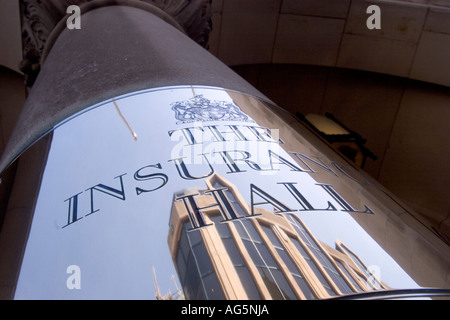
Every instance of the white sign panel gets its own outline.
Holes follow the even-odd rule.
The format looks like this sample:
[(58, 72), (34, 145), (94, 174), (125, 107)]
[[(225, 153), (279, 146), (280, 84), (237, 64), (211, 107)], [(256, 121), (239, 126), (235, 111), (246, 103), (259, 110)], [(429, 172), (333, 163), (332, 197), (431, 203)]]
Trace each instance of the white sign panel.
[(354, 197), (349, 197), (334, 183), (325, 181), (327, 174), (336, 177), (338, 171), (301, 150), (287, 150), (279, 129), (260, 126), (225, 90), (201, 87), (177, 87), (137, 92), (106, 101), (72, 118), (54, 129), (15, 296), (19, 299), (204, 299), (212, 298), (315, 299), (354, 293), (395, 288), (416, 288), (416, 284), (375, 240), (365, 230), (354, 217), (363, 216), (369, 219), (382, 213), (374, 202), (367, 200), (356, 189)]

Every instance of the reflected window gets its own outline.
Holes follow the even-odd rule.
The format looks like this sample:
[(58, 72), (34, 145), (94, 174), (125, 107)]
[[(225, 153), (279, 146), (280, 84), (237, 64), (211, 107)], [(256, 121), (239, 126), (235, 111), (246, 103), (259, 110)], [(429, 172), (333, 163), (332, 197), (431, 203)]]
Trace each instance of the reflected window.
[(354, 274), (354, 272), (353, 270), (351, 275), (350, 271), (349, 272), (350, 267), (344, 262), (339, 260), (335, 260), (337, 264), (340, 269), (345, 275), (357, 290), (361, 292), (364, 291), (362, 287), (359, 284), (354, 278), (352, 275), (353, 274)]
[(188, 219), (183, 225), (180, 237), (178, 249), (176, 257), (178, 273), (186, 298), (195, 300), (208, 299), (220, 300), (225, 298), (210, 258), (199, 231), (187, 232), (192, 227)]
[(260, 300), (261, 296), (251, 275), (234, 240), (227, 224), (225, 223), (221, 223), (222, 219), (222, 215), (216, 214), (209, 217), (214, 223), (216, 229), (228, 254), (237, 273), (244, 289), (249, 299), (254, 300)]
[(363, 273), (365, 277), (364, 281), (370, 289), (375, 290), (379, 290), (383, 289), (380, 282), (379, 281), (362, 262), (353, 252), (344, 246), (343, 245), (338, 247), (339, 250), (342, 251), (350, 257), (358, 266)]
[(239, 217), (243, 217), (247, 215), (247, 214), (242, 207), (232, 192), (224, 185), (217, 179), (215, 179), (212, 184), (214, 188), (218, 189), (221, 188), (226, 188), (224, 192), (229, 202), (232, 206), (232, 208), (237, 215)]
[(293, 290), (281, 270), (264, 243), (250, 220), (239, 220), (235, 222), (236, 228), (247, 251), (251, 258), (272, 298), (276, 300), (292, 300), (297, 298)]
[[(322, 266), (333, 281), (337, 286), (342, 293), (353, 293), (352, 290), (339, 273), (330, 260), (321, 249), (315, 240), (303, 226), (300, 222), (294, 215), (288, 215), (289, 219), (292, 225), (297, 232), (303, 242), (308, 248), (318, 262)], [(333, 291), (333, 295), (336, 293), (325, 278), (322, 276), (319, 278), (329, 294)], [(303, 248), (299, 251), (307, 256), (308, 263), (312, 266), (312, 264), (309, 260), (311, 260), (309, 256)], [(319, 269), (316, 267), (314, 267), (315, 272), (317, 276)], [(301, 247), (300, 242), (295, 247)]]
[(294, 245), (300, 254), (304, 259), (312, 270), (318, 279), (329, 295), (333, 296), (338, 294), (334, 291), (334, 290), (330, 285), (321, 272), (314, 261), (303, 247), (298, 239), (294, 237), (290, 236), (289, 235), (290, 240)]
[(311, 289), (305, 279), (303, 274), (292, 259), (292, 258), (286, 251), (284, 247), (271, 227), (265, 225), (261, 225), (263, 230), (269, 239), (271, 243), (295, 280), (300, 289), (307, 299), (314, 299), (316, 298), (312, 292)]
[(310, 234), (296, 216), (292, 215), (289, 215), (289, 219), (294, 228), (302, 240), (325, 270), (334, 283), (339, 289), (342, 293), (347, 294), (353, 293), (353, 291), (342, 275), (339, 272), (328, 256), (326, 255), (320, 247), (317, 242)]

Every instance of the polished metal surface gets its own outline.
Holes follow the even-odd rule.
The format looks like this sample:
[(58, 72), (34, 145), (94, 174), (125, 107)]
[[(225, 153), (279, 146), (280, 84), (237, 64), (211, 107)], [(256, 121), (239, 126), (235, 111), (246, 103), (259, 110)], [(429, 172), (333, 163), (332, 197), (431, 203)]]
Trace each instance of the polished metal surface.
[(43, 161), (27, 164), (30, 170), (42, 171), (32, 221), (14, 299), (320, 299), (395, 289), (448, 288), (449, 249), (383, 188), (342, 158), (307, 129), (285, 115), (273, 112), (276, 107), (251, 96), (219, 88), (195, 86), (176, 86), (139, 91), (112, 98), (85, 110), (60, 123), (46, 136)]

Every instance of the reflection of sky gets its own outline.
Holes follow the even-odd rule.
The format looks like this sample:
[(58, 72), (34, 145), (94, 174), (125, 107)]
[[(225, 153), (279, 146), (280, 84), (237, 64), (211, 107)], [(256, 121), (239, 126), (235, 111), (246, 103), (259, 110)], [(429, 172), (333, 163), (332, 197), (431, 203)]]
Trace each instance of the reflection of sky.
[[(121, 112), (138, 137), (136, 142), (111, 102), (76, 117), (55, 130), (51, 147), (16, 293), (16, 298), (71, 299), (110, 299), (154, 299), (154, 289), (152, 269), (154, 265), (162, 295), (176, 289), (170, 277), (176, 274), (167, 245), (168, 223), (174, 192), (194, 186), (205, 187), (204, 180), (189, 181), (180, 178), (171, 159), (171, 150), (180, 141), (171, 141), (167, 131), (179, 128), (170, 106), (172, 102), (193, 98), (192, 88), (180, 89), (169, 89), (130, 96), (116, 100)], [(367, 264), (380, 266), (382, 280), (392, 287), (410, 287), (415, 285), (395, 263), (359, 226), (348, 214), (341, 212), (312, 212), (299, 215), (316, 237), (333, 247), (335, 239), (339, 238)], [(261, 174), (244, 165), (247, 172), (228, 174), (226, 165), (213, 164), (214, 169), (237, 187), (249, 203), (249, 184), (253, 183), (294, 208), (299, 207), (279, 182), (296, 182), (313, 206), (324, 207), (326, 194), (307, 173), (293, 173), (286, 167), (282, 166), (277, 174)], [(147, 172), (167, 174), (169, 181), (164, 187), (156, 191), (137, 195), (135, 187), (152, 189), (162, 180), (146, 181), (136, 181), (133, 174), (140, 168), (161, 163), (162, 170), (151, 168)], [(90, 211), (90, 197), (88, 189), (100, 183), (120, 190), (118, 175), (122, 175), (126, 200), (117, 199), (99, 192), (94, 191), (94, 205), (99, 211), (87, 216)], [(81, 269), (81, 290), (68, 290), (66, 286), (66, 268), (71, 265), (78, 265)], [(67, 222), (68, 204), (65, 200), (81, 192), (79, 199), (79, 214), (82, 219), (62, 229)], [(225, 92), (196, 88), (195, 92), (213, 100), (232, 100)], [(195, 167), (195, 174), (206, 173), (208, 168), (204, 165)], [(270, 144), (259, 142), (264, 148)], [(180, 125), (188, 127), (194, 124)], [(391, 275), (389, 270), (396, 270)]]

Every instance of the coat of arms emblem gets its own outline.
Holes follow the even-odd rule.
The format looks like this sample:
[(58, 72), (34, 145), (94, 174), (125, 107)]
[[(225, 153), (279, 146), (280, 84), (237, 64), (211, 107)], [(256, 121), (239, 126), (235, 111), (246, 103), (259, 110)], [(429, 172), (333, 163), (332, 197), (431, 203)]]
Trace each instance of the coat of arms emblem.
[(250, 121), (247, 115), (242, 112), (237, 106), (230, 102), (224, 101), (212, 101), (200, 95), (197, 95), (188, 100), (172, 103), (172, 109), (175, 113), (175, 116), (179, 123), (187, 123), (199, 121), (201, 122), (212, 121)]

